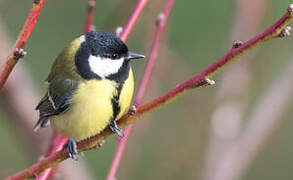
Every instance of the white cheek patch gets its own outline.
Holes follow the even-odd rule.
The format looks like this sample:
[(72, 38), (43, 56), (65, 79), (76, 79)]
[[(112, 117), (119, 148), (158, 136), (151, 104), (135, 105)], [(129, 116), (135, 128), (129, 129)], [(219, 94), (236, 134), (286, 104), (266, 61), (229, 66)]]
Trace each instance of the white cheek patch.
[(90, 55), (89, 59), (88, 60), (91, 71), (93, 72), (102, 78), (104, 78), (112, 74), (114, 74), (118, 72), (120, 68), (123, 64), (124, 60), (124, 58), (116, 59), (118, 60), (113, 60), (111, 59), (98, 57)]

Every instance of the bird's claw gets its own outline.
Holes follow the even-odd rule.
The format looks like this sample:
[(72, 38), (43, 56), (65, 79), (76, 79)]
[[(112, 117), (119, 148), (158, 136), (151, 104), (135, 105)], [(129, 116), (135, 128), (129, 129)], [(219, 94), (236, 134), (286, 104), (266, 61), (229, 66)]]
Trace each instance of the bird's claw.
[(77, 154), (78, 156), (78, 154), (76, 141), (70, 138), (69, 138), (66, 143), (65, 146), (66, 150), (67, 149), (69, 157), (75, 160), (78, 160)]
[(110, 129), (120, 137), (123, 137), (124, 135), (123, 130), (119, 129), (119, 126), (118, 128), (117, 124), (115, 120), (111, 120), (110, 125)]

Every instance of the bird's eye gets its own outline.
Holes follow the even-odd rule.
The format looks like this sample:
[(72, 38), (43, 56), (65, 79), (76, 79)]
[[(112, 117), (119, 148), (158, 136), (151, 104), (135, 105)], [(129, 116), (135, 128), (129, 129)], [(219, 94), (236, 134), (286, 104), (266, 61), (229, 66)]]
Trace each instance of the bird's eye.
[(118, 56), (118, 54), (112, 54), (112, 59), (116, 59)]

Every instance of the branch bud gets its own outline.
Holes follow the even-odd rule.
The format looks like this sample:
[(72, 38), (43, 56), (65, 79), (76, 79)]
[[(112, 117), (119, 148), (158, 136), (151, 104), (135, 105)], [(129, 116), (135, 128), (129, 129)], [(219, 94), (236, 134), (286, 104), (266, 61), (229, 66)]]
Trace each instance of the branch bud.
[(90, 31), (92, 31), (96, 30), (96, 29), (95, 25), (91, 24), (93, 25), (90, 25)]
[(240, 40), (237, 40), (233, 42), (232, 48), (238, 48), (244, 43)]
[(215, 81), (208, 78), (205, 78), (201, 79), (199, 83), (195, 86), (194, 86), (191, 88), (202, 86), (210, 85), (214, 85), (215, 83)]
[(133, 105), (129, 108), (128, 113), (130, 115), (134, 115), (137, 111), (137, 109), (135, 105)]
[(105, 140), (103, 140), (99, 142), (95, 148), (97, 149), (102, 147), (105, 143)]
[(160, 25), (162, 21), (165, 17), (164, 13), (159, 13), (156, 20), (156, 25), (159, 26)]
[(286, 37), (290, 35), (290, 30), (291, 32), (292, 28), (291, 26), (287, 26), (280, 32), (279, 37), (281, 38)]
[(95, 8), (96, 1), (94, 0), (89, 0), (88, 3), (88, 7), (91, 11), (92, 10)]
[(215, 85), (215, 81), (208, 78), (205, 78), (205, 81), (207, 85)]
[(290, 4), (287, 9), (288, 14), (292, 16), (293, 14), (293, 4)]
[(27, 52), (23, 50), (25, 49), (20, 49), (16, 48), (13, 54), (14, 55), (14, 59), (18, 60), (24, 57), (27, 53)]
[(39, 4), (40, 0), (34, 0), (33, 3), (35, 4)]
[(118, 36), (119, 37), (123, 30), (123, 27), (120, 26), (116, 28), (115, 32), (116, 36)]

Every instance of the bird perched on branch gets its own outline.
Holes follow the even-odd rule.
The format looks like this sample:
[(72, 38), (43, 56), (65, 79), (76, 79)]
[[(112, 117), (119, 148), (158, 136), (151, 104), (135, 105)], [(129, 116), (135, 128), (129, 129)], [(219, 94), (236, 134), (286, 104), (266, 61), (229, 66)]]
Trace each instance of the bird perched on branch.
[(39, 119), (34, 129), (36, 131), (40, 128), (48, 126), (50, 124), (61, 134), (69, 137), (66, 146), (70, 157), (76, 159), (77, 150), (76, 149), (76, 141), (85, 139), (97, 134), (109, 126), (111, 130), (120, 136), (123, 136), (123, 132), (118, 127), (115, 121), (128, 112), (132, 97), (134, 88), (134, 82), (133, 73), (130, 64), (130, 60), (135, 59), (144, 58), (145, 56), (128, 51), (128, 47), (116, 36), (110, 33), (98, 31), (92, 31), (83, 35), (71, 42), (69, 46), (64, 49), (56, 59), (46, 80), (49, 84), (47, 92), (36, 107), (40, 114)]

